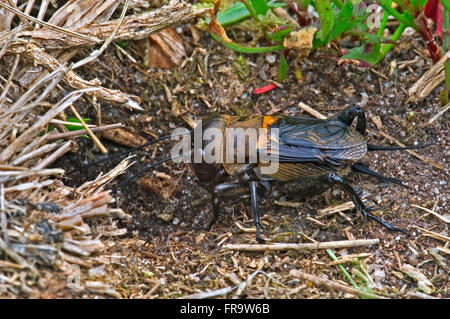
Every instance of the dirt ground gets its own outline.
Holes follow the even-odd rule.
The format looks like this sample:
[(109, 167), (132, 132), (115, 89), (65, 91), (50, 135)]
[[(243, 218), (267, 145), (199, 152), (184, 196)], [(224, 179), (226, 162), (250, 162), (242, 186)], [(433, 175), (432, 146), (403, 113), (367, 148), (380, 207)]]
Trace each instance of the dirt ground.
[[(195, 44), (188, 24), (177, 27), (188, 55), (182, 66), (171, 70), (145, 69), (111, 48), (97, 61), (86, 67), (83, 76), (88, 79), (99, 78), (104, 86), (141, 96), (145, 113), (134, 112), (101, 103), (102, 123), (125, 123), (133, 133), (150, 139), (170, 133), (174, 127), (189, 127), (177, 111), (196, 119), (215, 113), (247, 115), (253, 114), (298, 115), (308, 116), (297, 105), (301, 101), (328, 116), (349, 105), (361, 105), (367, 113), (370, 143), (388, 145), (392, 144), (380, 135), (371, 117), (380, 116), (384, 132), (407, 145), (430, 145), (417, 153), (442, 165), (445, 169), (438, 169), (405, 152), (374, 152), (370, 154), (371, 168), (385, 175), (402, 179), (410, 188), (384, 184), (365, 176), (353, 176), (350, 180), (362, 193), (369, 206), (375, 205), (381, 209), (373, 213), (389, 222), (410, 232), (409, 236), (390, 232), (375, 222), (366, 222), (359, 216), (349, 211), (318, 219), (317, 210), (348, 201), (348, 197), (336, 189), (293, 207), (275, 204), (285, 198), (274, 188), (271, 197), (260, 202), (264, 237), (274, 241), (295, 243), (355, 239), (380, 239), (380, 245), (345, 249), (334, 251), (338, 257), (351, 254), (360, 254), (343, 264), (359, 286), (371, 288), (373, 293), (395, 298), (412, 297), (418, 290), (418, 283), (400, 270), (406, 263), (416, 267), (432, 282), (435, 297), (450, 297), (448, 254), (437, 251), (435, 247), (448, 247), (449, 229), (445, 222), (411, 205), (419, 205), (449, 217), (449, 179), (450, 143), (448, 113), (430, 125), (427, 121), (440, 110), (439, 89), (419, 103), (407, 103), (407, 90), (432, 65), (419, 38), (406, 38), (376, 67), (369, 69), (348, 65), (339, 67), (333, 57), (336, 51), (325, 49), (313, 52), (300, 65), (304, 80), (299, 84), (291, 71), (282, 87), (261, 95), (252, 94), (253, 89), (264, 85), (277, 73), (277, 63), (270, 65), (268, 55), (246, 55), (248, 76), (243, 81), (235, 73), (237, 54), (218, 45), (204, 32)], [(245, 290), (234, 289), (216, 297), (265, 298), (351, 298), (355, 296), (316, 285), (293, 276), (291, 270), (297, 270), (339, 283), (349, 283), (325, 251), (237, 252), (221, 249), (222, 244), (239, 243), (256, 243), (254, 231), (241, 231), (235, 223), (247, 230), (253, 226), (248, 196), (224, 199), (221, 203), (221, 213), (217, 222), (210, 231), (198, 230), (212, 215), (207, 192), (200, 187), (189, 165), (169, 162), (148, 173), (143, 181), (134, 180), (114, 192), (118, 206), (133, 217), (129, 222), (119, 221), (120, 225), (128, 230), (127, 234), (106, 239), (107, 250), (117, 261), (105, 266), (104, 272), (96, 276), (111, 284), (121, 297), (176, 298), (231, 287), (246, 282)], [(76, 187), (113, 167), (119, 160), (86, 167), (87, 163), (102, 157), (90, 140), (78, 139), (79, 149), (66, 155), (52, 165), (69, 171), (75, 168), (84, 168), (67, 176), (66, 184)], [(139, 172), (145, 165), (167, 156), (171, 143), (164, 142), (138, 153), (135, 164), (126, 175)], [(56, 283), (47, 293), (55, 297), (96, 297), (95, 292), (73, 290)], [(77, 107), (84, 117), (97, 118), (96, 110), (84, 108), (79, 101)], [(125, 147), (105, 141), (110, 153), (122, 151)], [(423, 229), (447, 236), (447, 240), (430, 237)], [(83, 268), (82, 277), (96, 277)], [(440, 259), (429, 251), (439, 252)]]

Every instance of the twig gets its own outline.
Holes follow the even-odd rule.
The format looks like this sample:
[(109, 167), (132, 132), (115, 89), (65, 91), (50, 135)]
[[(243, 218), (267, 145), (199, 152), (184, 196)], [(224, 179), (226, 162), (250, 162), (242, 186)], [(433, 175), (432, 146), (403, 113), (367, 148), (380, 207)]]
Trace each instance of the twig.
[(415, 228), (420, 230), (425, 233), (424, 236), (426, 236), (431, 237), (436, 239), (441, 240), (448, 242), (450, 242), (450, 237), (448, 237), (444, 235), (434, 232), (427, 230), (418, 226), (412, 226)]
[(10, 186), (12, 187), (5, 188), (5, 193), (8, 193), (16, 191), (22, 191), (30, 189), (39, 188), (45, 187), (50, 185), (54, 183), (54, 180), (46, 180), (42, 182), (32, 182), (20, 184), (15, 186)]
[(344, 203), (332, 206), (319, 210), (318, 209), (318, 214), (317, 219), (320, 219), (333, 214), (352, 209), (355, 207), (354, 203), (351, 201), (349, 201)]
[(40, 157), (46, 153), (50, 152), (58, 148), (61, 145), (58, 143), (53, 143), (49, 144), (46, 144), (34, 150), (35, 151), (28, 152), (22, 156), (21, 156), (10, 163), (12, 165), (19, 165), (31, 159), (38, 157)]
[(14, 75), (20, 59), (20, 55), (16, 55), (15, 60), (14, 62), (11, 70), (10, 75), (2, 93), (2, 94), (0, 97), (0, 110), (3, 105), (3, 102), (6, 97), (7, 93), (8, 92), (10, 87), (12, 84), (12, 80)]
[(315, 110), (309, 106), (302, 102), (299, 102), (298, 106), (303, 110), (313, 116), (319, 119), (326, 119), (326, 116), (323, 115), (319, 112)]
[(35, 166), (34, 169), (44, 169), (60, 157), (69, 151), (71, 146), (72, 141), (68, 141), (65, 143), (53, 153)]
[(235, 286), (233, 287), (229, 287), (223, 288), (208, 292), (203, 292), (190, 295), (179, 298), (180, 299), (205, 299), (223, 295), (226, 295), (238, 287)]
[(72, 104), (70, 106), (71, 111), (73, 112), (75, 116), (80, 122), (83, 126), (85, 130), (86, 130), (88, 134), (92, 139), (101, 152), (104, 154), (108, 153), (108, 151), (106, 148), (92, 131), (87, 125), (84, 120)]
[(450, 103), (447, 104), (435, 115), (428, 121), (428, 124), (431, 124), (444, 114), (444, 113), (450, 109)]
[[(94, 81), (87, 81), (82, 78), (72, 71), (68, 71), (64, 76), (64, 81), (73, 88), (78, 89), (91, 89), (95, 88), (97, 90), (87, 91), (92, 95), (100, 99), (116, 104), (121, 104), (140, 111), (144, 110), (139, 105), (140, 100), (139, 97), (124, 93), (118, 90), (108, 89), (99, 85)], [(38, 47), (38, 46), (28, 42), (24, 42), (23, 45), (13, 47), (8, 51), (28, 56), (36, 65), (40, 65), (52, 71), (60, 67), (61, 67), (60, 62), (54, 57), (46, 53), (43, 49)]]
[(446, 223), (450, 223), (450, 220), (447, 218), (431, 210), (424, 207), (422, 207), (418, 205), (412, 204), (412, 206), (423, 210), (437, 217)]
[[(50, 140), (63, 139), (70, 138), (78, 136), (81, 136), (87, 133), (87, 130), (83, 129), (84, 130), (78, 130), (70, 132), (64, 133), (51, 134), (47, 135), (45, 141)], [(117, 123), (115, 124), (107, 125), (99, 127), (91, 128), (91, 131), (95, 133), (100, 132), (121, 128), (125, 127), (125, 125), (121, 123)]]
[(319, 286), (324, 286), (332, 288), (332, 289), (341, 291), (360, 297), (365, 297), (377, 299), (385, 299), (385, 297), (374, 294), (367, 293), (354, 288), (337, 283), (333, 281), (308, 274), (298, 270), (294, 269), (290, 271), (290, 275), (299, 278), (309, 281)]
[(259, 244), (228, 244), (223, 246), (224, 249), (240, 251), (273, 251), (296, 250), (315, 250), (335, 248), (346, 248), (363, 246), (376, 245), (380, 243), (380, 240), (378, 238), (374, 239), (346, 240), (340, 241), (322, 242), (312, 243), (303, 243), (299, 244), (287, 243)]

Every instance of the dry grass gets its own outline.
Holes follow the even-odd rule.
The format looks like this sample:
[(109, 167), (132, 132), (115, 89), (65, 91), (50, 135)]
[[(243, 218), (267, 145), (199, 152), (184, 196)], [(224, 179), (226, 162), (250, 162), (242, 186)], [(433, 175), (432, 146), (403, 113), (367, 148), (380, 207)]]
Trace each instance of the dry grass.
[[(128, 217), (122, 212), (109, 206), (114, 200), (104, 188), (114, 177), (126, 170), (129, 161), (124, 161), (109, 173), (76, 189), (65, 186), (62, 181), (63, 169), (47, 169), (53, 162), (76, 146), (76, 138), (88, 133), (100, 149), (106, 150), (93, 133), (121, 127), (120, 123), (104, 126), (99, 125), (92, 128), (83, 123), (85, 130), (70, 132), (61, 124), (66, 122), (68, 108), (77, 116), (76, 103), (82, 100), (96, 107), (96, 100), (103, 100), (118, 106), (141, 110), (139, 98), (121, 91), (103, 87), (98, 80), (87, 81), (75, 71), (99, 57), (112, 41), (144, 38), (173, 24), (190, 20), (194, 15), (189, 4), (172, 0), (168, 5), (146, 13), (138, 13), (134, 10), (149, 3), (140, 1), (76, 0), (55, 8), (49, 1), (42, 1), (39, 6), (32, 1), (0, 1), (0, 99), (0, 295), (6, 297), (32, 297), (44, 296), (37, 287), (45, 277), (46, 270), (53, 269), (61, 273), (62, 282), (75, 276), (79, 266), (90, 268), (111, 262), (108, 258), (101, 258), (106, 246), (100, 237), (126, 234), (126, 229), (118, 229), (109, 217), (113, 216)], [(86, 289), (116, 297), (121, 295), (106, 284), (90, 281), (80, 282), (78, 289)], [(73, 59), (83, 49), (91, 50), (91, 54), (77, 61)], [(100, 228), (92, 229), (85, 220), (93, 220)], [(50, 124), (56, 128), (47, 133)]]

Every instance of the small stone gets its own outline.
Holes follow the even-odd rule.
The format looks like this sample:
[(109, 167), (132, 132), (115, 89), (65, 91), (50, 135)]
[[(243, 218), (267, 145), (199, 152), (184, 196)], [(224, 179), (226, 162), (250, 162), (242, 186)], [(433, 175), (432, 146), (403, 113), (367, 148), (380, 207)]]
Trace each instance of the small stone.
[(161, 215), (160, 213), (157, 217), (166, 222), (168, 222), (172, 221), (173, 217), (173, 214), (163, 213)]
[(267, 55), (266, 57), (266, 61), (271, 64), (275, 63), (276, 59), (276, 56), (274, 55)]

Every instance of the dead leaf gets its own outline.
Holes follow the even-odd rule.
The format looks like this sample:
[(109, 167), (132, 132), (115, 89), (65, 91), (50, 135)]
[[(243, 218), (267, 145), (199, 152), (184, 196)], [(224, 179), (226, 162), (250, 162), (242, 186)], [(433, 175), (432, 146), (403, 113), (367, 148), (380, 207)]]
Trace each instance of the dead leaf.
[(420, 290), (427, 294), (432, 294), (435, 290), (435, 289), (433, 285), (423, 273), (418, 269), (408, 264), (404, 264), (400, 270), (407, 275), (417, 281), (418, 287)]
[(145, 138), (137, 135), (127, 130), (122, 128), (121, 128), (116, 129), (102, 132), (102, 137), (107, 139), (115, 143), (132, 148), (142, 145), (149, 141)]
[(296, 50), (300, 58), (308, 56), (310, 51), (313, 48), (312, 43), (314, 35), (318, 28), (312, 27), (307, 27), (299, 30), (291, 32), (284, 40), (283, 44), (285, 48), (290, 49)]
[(181, 38), (173, 28), (167, 28), (156, 34), (150, 36), (146, 39), (138, 41), (141, 50), (145, 66), (156, 68), (173, 68), (179, 66), (187, 55)]

